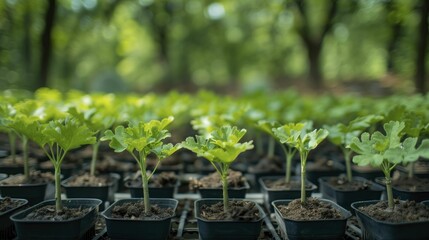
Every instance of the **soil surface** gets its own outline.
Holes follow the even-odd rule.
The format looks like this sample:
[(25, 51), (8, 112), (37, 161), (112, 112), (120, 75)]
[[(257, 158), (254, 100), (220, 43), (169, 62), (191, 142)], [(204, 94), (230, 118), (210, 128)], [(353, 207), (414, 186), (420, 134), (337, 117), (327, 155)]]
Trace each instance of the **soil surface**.
[(395, 200), (395, 207), (393, 211), (389, 210), (387, 201), (381, 201), (375, 204), (358, 208), (362, 211), (372, 217), (380, 221), (384, 221), (394, 223), (404, 222), (427, 221), (429, 220), (429, 207), (422, 204), (411, 201), (403, 201)]
[(88, 173), (84, 173), (84, 174), (72, 177), (72, 179), (67, 180), (67, 186), (91, 186), (96, 187), (107, 186), (112, 183), (110, 176), (106, 175), (103, 175), (93, 176)]
[[(160, 173), (152, 176), (149, 180), (149, 187), (154, 187), (158, 188), (165, 187), (174, 187), (176, 184), (178, 179), (177, 175), (173, 172), (162, 172)], [(142, 183), (141, 172), (139, 171), (130, 178), (126, 179), (125, 178), (126, 184), (127, 186), (134, 187), (142, 187)]]
[(14, 200), (8, 197), (6, 197), (1, 199), (0, 200), (0, 213), (3, 212), (5, 212), (15, 208), (21, 205), (22, 205), (22, 201)]
[(172, 208), (162, 208), (155, 204), (152, 204), (149, 213), (145, 214), (145, 209), (143, 201), (137, 202), (127, 202), (122, 205), (113, 207), (112, 212), (112, 218), (129, 219), (142, 219), (146, 218), (155, 219), (162, 219), (174, 216), (174, 212)]
[(325, 158), (318, 158), (316, 161), (310, 162), (307, 163), (307, 170), (310, 171), (326, 171), (337, 170), (338, 168), (334, 161), (333, 160), (329, 160)]
[[(282, 177), (276, 180), (264, 180), (265, 186), (270, 189), (281, 190), (300, 190), (301, 188), (301, 181), (299, 180), (292, 180), (288, 183), (285, 182), (285, 178)], [(306, 184), (306, 189), (311, 189), (311, 185)]]
[(429, 191), (429, 179), (425, 178), (402, 178), (404, 179), (400, 179), (392, 181), (392, 187), (393, 187), (399, 190), (403, 191), (418, 192)]
[[(0, 159), (0, 167), (23, 167), (24, 165), (24, 160), (22, 156), (23, 155), (16, 155), (15, 162), (10, 155), (4, 158)], [(37, 160), (33, 158), (29, 157), (29, 164), (31, 165), (35, 165), (37, 162)]]
[(54, 176), (51, 172), (43, 173), (39, 171), (34, 171), (30, 173), (30, 178), (27, 182), (23, 174), (12, 175), (5, 179), (1, 181), (0, 180), (0, 185), (9, 185), (30, 184), (36, 184), (43, 183), (54, 182)]
[(97, 171), (101, 173), (118, 172), (128, 172), (135, 171), (137, 170), (136, 165), (130, 162), (121, 162), (117, 161), (112, 157), (106, 154), (105, 154), (103, 158), (98, 161), (97, 162), (96, 167), (96, 171)]
[(292, 201), (287, 205), (281, 205), (277, 206), (283, 217), (294, 220), (316, 220), (337, 219), (341, 219), (343, 218), (340, 211), (335, 208), (329, 204), (321, 201), (316, 198), (307, 198), (307, 200), (303, 205), (300, 200), (301, 199), (296, 199)]
[(256, 165), (252, 166), (249, 167), (248, 172), (251, 173), (261, 173), (272, 172), (274, 173), (283, 171), (283, 164), (282, 160), (279, 157), (275, 156), (271, 158), (266, 157), (262, 158), (258, 161)]
[(209, 205), (201, 205), (201, 217), (207, 220), (218, 220), (251, 221), (255, 221), (260, 219), (259, 211), (255, 204), (255, 203), (247, 201), (229, 201), (229, 212), (225, 214), (224, 209), (223, 202), (219, 202), (213, 205), (207, 206)]
[(49, 205), (34, 210), (25, 217), (25, 220), (40, 220), (57, 221), (61, 221), (70, 220), (81, 217), (88, 213), (88, 212), (92, 210), (92, 208), (73, 208), (63, 207), (63, 210), (56, 212), (55, 207), (55, 205)]
[(328, 179), (327, 183), (337, 190), (346, 191), (353, 191), (366, 190), (370, 190), (371, 187), (373, 183), (369, 181), (362, 181), (352, 180), (350, 183), (347, 179), (346, 176), (340, 176), (338, 177), (332, 177)]
[[(213, 173), (200, 179), (193, 179), (189, 182), (189, 186), (191, 190), (193, 190), (201, 188), (222, 188), (222, 185), (220, 175), (216, 172)], [(229, 170), (229, 174), (227, 179), (228, 183), (228, 188), (237, 188), (244, 187), (246, 179), (245, 178), (242, 174), (242, 173), (237, 171)]]

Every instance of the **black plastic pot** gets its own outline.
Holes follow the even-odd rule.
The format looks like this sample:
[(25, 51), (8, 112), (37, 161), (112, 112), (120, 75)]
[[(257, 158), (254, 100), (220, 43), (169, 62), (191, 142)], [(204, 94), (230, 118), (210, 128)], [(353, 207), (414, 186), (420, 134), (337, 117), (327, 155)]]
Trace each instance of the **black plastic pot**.
[[(176, 186), (155, 187), (150, 187), (149, 185), (149, 192), (150, 198), (173, 198), (174, 195), (177, 191), (178, 186), (180, 185), (180, 181), (178, 179), (175, 185)], [(132, 198), (143, 198), (143, 187), (141, 186), (136, 186), (130, 181), (126, 181), (125, 183), (125, 187), (130, 190), (131, 199)]]
[(18, 239), (23, 240), (27, 239), (32, 240), (59, 239), (63, 240), (74, 239), (90, 239), (94, 234), (94, 227), (98, 214), (98, 207), (101, 203), (101, 200), (97, 199), (71, 199), (67, 200), (62, 200), (63, 206), (71, 208), (92, 208), (91, 211), (82, 217), (64, 221), (54, 220), (28, 220), (24, 218), (35, 209), (45, 206), (55, 204), (55, 200), (48, 200), (15, 214), (11, 216), (11, 220), (14, 222), (18, 238)]
[(36, 184), (30, 184), (8, 185), (0, 185), (0, 192), (2, 197), (6, 197), (6, 196), (14, 198), (20, 198), (27, 199), (29, 205), (34, 205), (41, 202), (45, 200), (45, 197), (47, 193), (47, 183), (40, 183)]
[[(402, 200), (410, 200), (418, 202), (424, 201), (429, 199), (429, 191), (409, 191), (400, 189), (393, 186), (392, 185), (393, 198), (398, 198)], [(384, 177), (378, 177), (380, 178), (376, 178), (376, 182), (382, 186), (385, 186), (384, 180), (385, 181)], [(383, 195), (386, 196), (386, 193)], [(384, 191), (385, 192), (385, 188)]]
[(377, 168), (363, 167), (355, 165), (352, 166), (352, 170), (353, 176), (355, 176), (362, 177), (369, 180), (374, 180), (379, 177), (383, 177), (384, 175), (384, 173), (380, 170)]
[[(429, 220), (423, 221), (412, 222), (404, 223), (391, 223), (377, 220), (372, 218), (366, 214), (359, 210), (359, 207), (367, 206), (379, 202), (379, 200), (374, 200), (372, 201), (364, 201), (356, 202), (352, 204), (352, 208), (354, 209), (360, 225), (362, 229), (362, 234), (364, 239), (385, 240), (394, 240), (411, 239), (415, 240), (424, 239), (428, 239)], [(429, 207), (429, 202), (423, 203)]]
[(319, 191), (320, 187), (318, 179), (322, 177), (335, 176), (336, 176), (344, 172), (344, 166), (338, 162), (334, 161), (334, 162), (331, 169), (320, 168), (311, 168), (307, 167), (306, 173), (306, 177), (309, 181), (317, 186), (317, 189), (314, 191)]
[(20, 166), (0, 166), (0, 172), (10, 175), (18, 174), (22, 174), (24, 171), (24, 169), (22, 165)]
[[(162, 219), (124, 219), (114, 218), (111, 216), (112, 210), (115, 206), (121, 205), (128, 202), (144, 201), (140, 198), (132, 198), (130, 199), (124, 199), (116, 201), (116, 202), (108, 207), (101, 215), (105, 218), (107, 231), (107, 235), (112, 239), (151, 239), (155, 240), (166, 239), (169, 234), (171, 226), (171, 219), (173, 216)], [(149, 200), (151, 204), (156, 204), (162, 208), (172, 208), (175, 213), (178, 203), (178, 201), (174, 199), (159, 199), (153, 198)]]
[(19, 205), (18, 206), (14, 208), (4, 212), (0, 212), (0, 239), (13, 239), (15, 236), (15, 232), (13, 223), (10, 219), (10, 216), (21, 210), (27, 205), (28, 201), (25, 199), (20, 199), (12, 198), (13, 201), (18, 201)]
[[(233, 240), (237, 239), (244, 240), (258, 239), (261, 230), (262, 222), (266, 214), (260, 206), (255, 202), (255, 203), (259, 210), (260, 216), (259, 220), (253, 221), (248, 221), (212, 220), (208, 220), (201, 218), (201, 212), (200, 210), (202, 205), (212, 205), (222, 201), (222, 199), (201, 199), (194, 202), (194, 207), (195, 217), (197, 220), (199, 234), (201, 239), (206, 240), (216, 240), (220, 239)], [(249, 201), (248, 199), (243, 201)]]
[(322, 197), (334, 201), (342, 207), (350, 211), (354, 211), (351, 207), (352, 203), (357, 201), (374, 200), (380, 200), (382, 192), (383, 192), (384, 188), (366, 179), (359, 177), (353, 177), (353, 181), (362, 182), (362, 183), (366, 182), (370, 185), (368, 189), (356, 190), (357, 191), (345, 190), (337, 189), (329, 183), (329, 179), (336, 177), (323, 177), (319, 179), (320, 187), (320, 192), (322, 193)]
[[(223, 192), (222, 188), (198, 188), (198, 192), (200, 193), (202, 199), (203, 198), (222, 198), (223, 194)], [(237, 199), (245, 198), (246, 192), (250, 189), (250, 185), (246, 180), (243, 187), (235, 188), (228, 188), (228, 194), (230, 198), (239, 198)]]
[[(264, 203), (266, 208), (270, 210), (270, 212), (274, 212), (274, 209), (271, 203), (276, 200), (285, 199), (293, 199), (300, 198), (301, 191), (299, 187), (299, 189), (292, 189), (288, 190), (284, 189), (272, 189), (268, 188), (265, 184), (265, 181), (268, 180), (274, 181), (285, 177), (283, 176), (276, 176), (272, 177), (263, 177), (259, 179), (259, 183), (261, 187), (263, 196)], [(317, 189), (316, 185), (307, 180), (306, 185), (311, 187), (306, 188), (306, 197), (310, 197), (313, 192), (313, 191)], [(291, 181), (301, 181), (299, 176), (295, 176), (291, 178)]]
[(9, 176), (7, 174), (1, 173), (0, 174), (0, 181), (7, 178)]
[(102, 200), (102, 203), (99, 208), (100, 210), (104, 210), (106, 202), (114, 203), (114, 195), (118, 188), (118, 183), (120, 176), (114, 173), (108, 175), (110, 179), (110, 184), (103, 186), (70, 186), (68, 183), (73, 180), (74, 176), (62, 181), (62, 186), (65, 190), (65, 193), (68, 198), (93, 198)]
[(347, 219), (351, 217), (351, 213), (337, 204), (332, 201), (323, 199), (318, 200), (328, 203), (341, 212), (342, 218), (340, 219), (309, 220), (305, 221), (298, 221), (290, 219), (284, 218), (277, 207), (280, 205), (285, 205), (289, 204), (293, 200), (277, 200), (271, 203), (274, 207), (275, 211), (275, 217), (282, 234), (290, 240), (299, 239), (327, 239), (331, 240), (336, 239), (344, 239), (346, 228)]
[(281, 171), (277, 172), (261, 172), (249, 173), (247, 174), (251, 176), (249, 180), (251, 183), (252, 191), (257, 192), (257, 193), (261, 191), (261, 186), (259, 180), (260, 178), (265, 177), (278, 177), (285, 176), (285, 172), (284, 171)]

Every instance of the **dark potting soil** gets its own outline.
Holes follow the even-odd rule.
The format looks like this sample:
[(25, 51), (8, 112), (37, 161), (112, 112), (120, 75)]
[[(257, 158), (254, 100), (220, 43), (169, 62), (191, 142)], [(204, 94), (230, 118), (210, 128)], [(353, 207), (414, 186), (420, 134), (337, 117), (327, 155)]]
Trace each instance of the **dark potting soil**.
[(329, 204), (321, 201), (316, 198), (307, 198), (306, 203), (301, 203), (300, 199), (296, 199), (292, 201), (287, 205), (279, 205), (278, 208), (281, 213), (283, 217), (290, 219), (299, 221), (300, 220), (311, 220), (342, 219), (341, 212)]
[(425, 178), (404, 178), (406, 179), (401, 179), (392, 181), (392, 186), (398, 189), (398, 190), (414, 192), (418, 192), (429, 191), (429, 179)]
[(105, 175), (93, 176), (88, 173), (84, 173), (84, 174), (76, 176), (69, 180), (67, 183), (68, 186), (99, 186), (97, 187), (105, 186), (109, 185), (112, 181), (108, 175)]
[(335, 162), (333, 160), (329, 160), (325, 158), (319, 158), (315, 160), (315, 161), (307, 163), (307, 170), (310, 171), (316, 171), (314, 170), (321, 171), (329, 171), (337, 169), (335, 166)]
[(30, 213), (25, 217), (25, 220), (38, 220), (57, 221), (61, 221), (70, 220), (81, 217), (88, 213), (88, 212), (92, 210), (92, 208), (73, 208), (63, 207), (62, 211), (56, 212), (55, 205), (47, 205), (49, 206), (44, 206), (40, 208), (36, 209)]
[(8, 197), (6, 197), (1, 199), (0, 200), (0, 213), (8, 211), (15, 208), (21, 204), (23, 203), (20, 201), (14, 200)]
[(274, 156), (270, 158), (269, 157), (265, 157), (258, 161), (256, 165), (250, 166), (248, 170), (249, 173), (257, 173), (276, 172), (282, 172), (283, 167), (282, 164), (283, 164), (281, 159), (279, 157), (275, 156)]
[[(152, 176), (149, 180), (149, 187), (155, 187), (159, 188), (164, 187), (174, 187), (176, 184), (178, 179), (177, 175), (173, 172), (162, 172), (160, 173)], [(135, 174), (132, 178), (126, 180), (130, 186), (135, 187), (142, 187), (142, 180), (140, 170), (139, 172)]]
[(152, 204), (149, 213), (145, 213), (145, 209), (143, 200), (138, 202), (129, 202), (122, 204), (124, 205), (116, 206), (112, 209), (112, 218), (129, 219), (142, 219), (146, 218), (155, 219), (162, 219), (173, 216), (175, 214), (172, 208), (162, 208), (155, 204)]
[(46, 172), (48, 173), (43, 173), (39, 171), (34, 171), (30, 173), (30, 179), (26, 180), (24, 175), (20, 174), (12, 175), (5, 179), (1, 181), (0, 180), (0, 185), (9, 185), (30, 184), (35, 184), (53, 182), (54, 180), (54, 176), (52, 173)]
[(406, 222), (413, 222), (418, 221), (429, 220), (429, 207), (423, 204), (412, 201), (403, 201), (395, 200), (395, 207), (393, 211), (389, 209), (387, 201), (381, 201), (375, 204), (370, 205), (358, 208), (362, 211), (367, 214), (371, 217), (376, 219), (380, 221), (384, 221), (393, 223)]
[[(193, 179), (189, 182), (189, 186), (191, 190), (202, 188), (221, 188), (222, 186), (221, 179), (220, 175), (216, 172), (213, 173), (208, 175), (202, 178), (198, 179)], [(244, 187), (245, 185), (245, 178), (242, 174), (241, 172), (237, 171), (229, 170), (229, 174), (227, 178), (228, 184), (228, 188), (237, 188)]]
[(360, 181), (352, 180), (350, 183), (345, 176), (342, 176), (338, 177), (333, 177), (329, 178), (328, 183), (329, 184), (334, 188), (338, 190), (345, 191), (352, 191), (365, 190), (369, 190), (372, 184), (371, 182), (367, 181)]
[(102, 173), (111, 172), (133, 172), (137, 170), (136, 165), (130, 162), (121, 162), (117, 161), (111, 156), (107, 154), (104, 154), (104, 157), (97, 162), (96, 169), (97, 171)]
[[(267, 188), (271, 189), (280, 190), (300, 190), (301, 186), (301, 181), (299, 180), (290, 180), (290, 182), (288, 183), (286, 183), (284, 178), (279, 178), (281, 179), (273, 180), (264, 180), (264, 182)], [(311, 185), (306, 185), (306, 189), (311, 189)]]
[[(0, 164), (1, 167), (23, 167), (24, 165), (24, 160), (22, 156), (23, 155), (16, 155), (15, 160), (12, 159), (12, 156), (8, 156), (4, 158), (1, 159)], [(28, 160), (30, 165), (33, 165), (37, 163), (37, 160), (33, 158), (30, 157)]]
[(219, 202), (213, 205), (201, 205), (201, 217), (207, 220), (219, 220), (250, 221), (254, 221), (260, 219), (259, 211), (255, 204), (255, 203), (247, 201), (229, 201), (229, 209), (228, 213), (224, 213), (224, 207), (223, 202)]

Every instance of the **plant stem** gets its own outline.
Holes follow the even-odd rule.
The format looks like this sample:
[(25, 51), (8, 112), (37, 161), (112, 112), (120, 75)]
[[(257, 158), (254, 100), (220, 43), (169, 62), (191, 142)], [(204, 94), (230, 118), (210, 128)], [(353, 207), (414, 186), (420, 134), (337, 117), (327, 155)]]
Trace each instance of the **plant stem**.
[(95, 175), (96, 163), (98, 155), (98, 151), (100, 143), (100, 141), (97, 141), (97, 142), (93, 144), (93, 149), (91, 162), (90, 171), (90, 175), (93, 176)]
[(390, 175), (385, 173), (386, 187), (388, 201), (388, 205), (389, 209), (393, 210), (394, 208), (394, 202), (392, 190), (392, 183)]
[(273, 137), (269, 137), (268, 146), (268, 151), (267, 155), (268, 159), (270, 159), (274, 157), (275, 145), (275, 139)]
[(351, 160), (351, 155), (352, 151), (345, 149), (347, 148), (342, 148), (344, 157), (345, 158), (346, 170), (347, 178), (348, 182), (352, 182), (352, 177)]
[(13, 132), (9, 132), (8, 134), (10, 146), (10, 152), (11, 152), (10, 154), (12, 158), (12, 161), (15, 165), (16, 161), (16, 136)]
[(287, 154), (286, 159), (286, 172), (285, 181), (286, 183), (290, 183), (291, 175), (291, 171), (292, 173), (291, 168), (293, 166), (291, 166), (293, 155), (291, 154)]
[(61, 171), (61, 165), (59, 164), (55, 165), (54, 163), (55, 175), (55, 192), (56, 208), (56, 212), (58, 212), (62, 210), (61, 192), (61, 177), (60, 179)]
[(229, 211), (229, 204), (228, 187), (228, 180), (227, 182), (228, 171), (223, 171), (223, 174), (221, 175), (222, 181), (223, 193), (223, 197), (224, 213), (226, 213), (226, 215)]
[(300, 151), (301, 169), (301, 203), (305, 203), (306, 201), (306, 193), (305, 189), (306, 181), (306, 162), (308, 153), (304, 151)]
[(25, 136), (23, 136), (22, 139), (23, 156), (24, 166), (24, 171), (25, 181), (27, 181), (27, 183), (30, 179), (29, 162), (28, 153), (28, 138)]
[(416, 162), (412, 162), (409, 164), (408, 171), (408, 178), (411, 179), (414, 177), (414, 163)]
[(143, 196), (144, 205), (146, 214), (150, 212), (150, 201), (148, 181), (148, 178), (146, 170), (146, 158), (143, 156), (140, 161), (139, 164), (141, 172), (142, 178)]

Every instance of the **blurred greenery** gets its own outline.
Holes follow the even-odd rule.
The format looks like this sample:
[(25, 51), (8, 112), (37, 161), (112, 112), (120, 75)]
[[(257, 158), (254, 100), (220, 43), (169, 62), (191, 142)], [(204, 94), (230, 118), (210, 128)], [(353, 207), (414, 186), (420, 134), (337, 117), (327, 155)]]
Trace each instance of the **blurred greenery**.
[[(86, 91), (129, 92), (167, 91), (173, 89), (192, 91), (203, 87), (226, 92), (284, 88), (292, 86), (325, 86), (335, 89), (350, 89), (358, 83), (363, 83), (367, 92), (370, 87), (378, 91), (385, 89), (404, 92), (415, 91), (416, 56), (419, 49), (415, 47), (419, 37), (420, 5), (425, 1), (411, 0), (239, 0), (53, 0), (40, 1), (19, 0), (0, 0), (0, 80), (2, 88), (23, 88), (33, 90), (39, 87), (47, 86), (64, 90), (73, 88)], [(319, 60), (313, 69), (311, 60)]]

